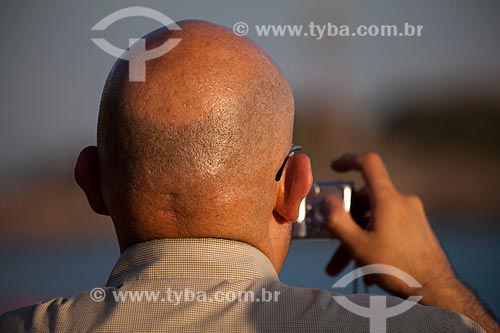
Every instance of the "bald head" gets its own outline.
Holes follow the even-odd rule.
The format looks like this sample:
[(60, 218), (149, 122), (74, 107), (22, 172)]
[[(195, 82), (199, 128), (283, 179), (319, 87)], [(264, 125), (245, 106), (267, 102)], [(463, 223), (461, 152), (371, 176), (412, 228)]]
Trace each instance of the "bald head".
[(230, 30), (211, 23), (199, 21), (184, 21), (179, 23), (181, 31), (170, 31), (164, 27), (145, 36), (147, 49), (156, 48), (170, 38), (182, 38), (181, 42), (169, 52), (146, 63), (146, 82), (132, 82), (128, 80), (128, 62), (119, 60), (110, 73), (102, 96), (98, 128), (98, 150), (101, 187), (106, 206), (114, 221), (119, 237), (126, 243), (162, 237), (207, 236), (242, 239), (254, 232), (254, 237), (262, 237), (267, 231), (267, 225), (258, 222), (272, 215), (279, 187), (274, 177), (289, 149), (292, 137), (293, 117), (293, 97), (287, 82), (274, 62), (255, 44), (248, 39), (234, 35)]

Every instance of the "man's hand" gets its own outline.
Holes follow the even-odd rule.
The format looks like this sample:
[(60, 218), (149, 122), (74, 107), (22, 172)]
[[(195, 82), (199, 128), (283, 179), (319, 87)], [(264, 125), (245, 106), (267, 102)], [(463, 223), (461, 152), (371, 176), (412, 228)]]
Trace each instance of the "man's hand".
[(396, 190), (381, 159), (377, 154), (347, 154), (332, 163), (332, 168), (337, 172), (357, 171), (361, 172), (366, 186), (359, 192), (361, 196), (360, 200), (368, 204), (369, 208), (370, 218), (366, 229), (362, 229), (343, 208), (342, 203), (333, 196), (326, 196), (322, 208), (330, 230), (343, 244), (334, 256), (327, 269), (328, 273), (335, 274), (341, 271), (352, 256), (360, 265), (383, 264), (394, 266), (408, 273), (423, 286), (419, 289), (410, 288), (406, 283), (395, 277), (386, 274), (373, 276), (368, 276), (376, 283), (387, 291), (405, 298), (411, 295), (423, 295), (421, 303), (440, 307), (465, 314), (475, 320), (485, 328), (494, 330), (498, 327), (493, 320), (486, 312), (472, 293), (464, 287), (456, 277), (446, 256), (428, 222), (421, 200), (413, 195), (403, 195)]
[[(333, 196), (326, 197), (323, 206), (329, 227), (333, 234), (340, 239), (345, 249), (362, 265), (381, 263), (397, 267), (408, 273), (421, 283), (424, 288), (437, 282), (455, 279), (454, 274), (446, 257), (426, 218), (421, 201), (415, 196), (408, 196), (398, 193), (394, 187), (379, 156), (375, 154), (364, 154), (362, 155), (346, 155), (332, 163), (334, 170), (342, 172), (356, 170), (362, 173), (366, 186), (360, 193), (363, 201), (369, 201), (371, 218), (367, 230), (363, 229), (352, 219), (351, 215), (343, 210), (341, 202)], [(375, 282), (388, 291), (400, 296), (406, 297), (411, 294), (415, 294), (415, 290), (399, 279), (388, 275), (378, 275)], [(336, 265), (334, 260), (330, 265)]]

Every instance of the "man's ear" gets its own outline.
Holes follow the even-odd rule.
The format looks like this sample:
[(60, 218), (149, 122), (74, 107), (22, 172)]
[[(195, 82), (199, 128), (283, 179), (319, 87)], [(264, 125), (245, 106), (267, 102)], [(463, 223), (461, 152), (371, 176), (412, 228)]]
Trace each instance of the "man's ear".
[(91, 207), (97, 214), (105, 215), (109, 215), (108, 210), (104, 201), (103, 198), (100, 187), (97, 147), (91, 146), (85, 148), (81, 151), (76, 164), (74, 172), (75, 181), (84, 192)]
[(293, 222), (297, 220), (299, 212), (299, 207), (302, 200), (308, 193), (312, 185), (312, 174), (310, 160), (308, 156), (301, 154), (289, 158), (285, 167), (281, 180), (280, 188), (275, 209), (275, 213), (282, 217), (286, 222)]

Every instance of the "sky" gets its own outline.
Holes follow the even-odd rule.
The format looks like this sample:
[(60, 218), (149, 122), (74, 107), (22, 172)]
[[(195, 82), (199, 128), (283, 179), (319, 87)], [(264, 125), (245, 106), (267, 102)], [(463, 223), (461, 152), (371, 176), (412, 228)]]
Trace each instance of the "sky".
[(229, 27), (242, 20), (251, 27), (257, 24), (302, 24), (331, 22), (338, 25), (402, 24), (406, 22), (423, 25), (423, 36), (419, 38), (373, 38), (336, 37), (319, 40), (302, 37), (259, 37), (252, 31), (249, 36), (265, 49), (279, 65), (292, 84), (296, 95), (318, 94), (330, 98), (344, 99), (360, 114), (374, 112), (381, 98), (397, 88), (413, 82), (424, 86), (429, 82), (441, 82), (440, 78), (471, 77), (494, 81), (500, 79), (500, 1), (348, 1), (214, 1), (24, 1), (4, 0), (0, 17), (0, 35), (2, 40), (0, 94), (2, 105), (0, 115), (0, 178), (58, 155), (73, 154), (76, 159), (80, 146), (94, 144), (100, 94), (107, 74), (115, 60), (92, 43), (91, 38), (104, 37), (115, 45), (125, 48), (129, 38), (138, 37), (158, 27), (158, 23), (148, 18), (129, 18), (117, 22), (102, 32), (90, 31), (91, 27), (105, 16), (121, 8), (138, 5), (153, 8), (176, 20), (191, 18), (209, 20)]

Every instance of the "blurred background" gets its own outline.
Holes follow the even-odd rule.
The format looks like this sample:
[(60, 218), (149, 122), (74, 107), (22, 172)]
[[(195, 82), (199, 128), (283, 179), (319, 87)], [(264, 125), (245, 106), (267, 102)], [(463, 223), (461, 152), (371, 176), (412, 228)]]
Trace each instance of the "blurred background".
[[(258, 24), (325, 24), (329, 22), (338, 25), (405, 24), (424, 25), (422, 37), (325, 37), (320, 40), (304, 37), (259, 37), (252, 28), (249, 36), (266, 50), (282, 69), (294, 89), (296, 105), (295, 143), (304, 145), (304, 152), (311, 155), (315, 180), (359, 179), (355, 174), (339, 175), (330, 171), (329, 164), (332, 159), (347, 151), (377, 151), (382, 155), (398, 189), (421, 196), (431, 221), (458, 274), (500, 316), (500, 309), (500, 43), (500, 2), (496, 1), (339, 1), (178, 1), (38, 1), (3, 1), (0, 16), (0, 34), (2, 42), (0, 96), (0, 312), (58, 296), (70, 296), (104, 283), (119, 255), (111, 221), (92, 213), (72, 176), (74, 162), (82, 147), (95, 144), (97, 116), (101, 90), (108, 72), (115, 60), (92, 43), (91, 38), (103, 37), (116, 46), (126, 49), (129, 38), (139, 37), (159, 26), (159, 22), (139, 17), (118, 21), (102, 32), (93, 32), (89, 29), (106, 15), (134, 4), (153, 8), (175, 20), (198, 18), (229, 26), (241, 20), (251, 26)], [(324, 273), (324, 267), (338, 243), (331, 240), (294, 242), (281, 276), (282, 280), (293, 285), (329, 289), (335, 280)]]

